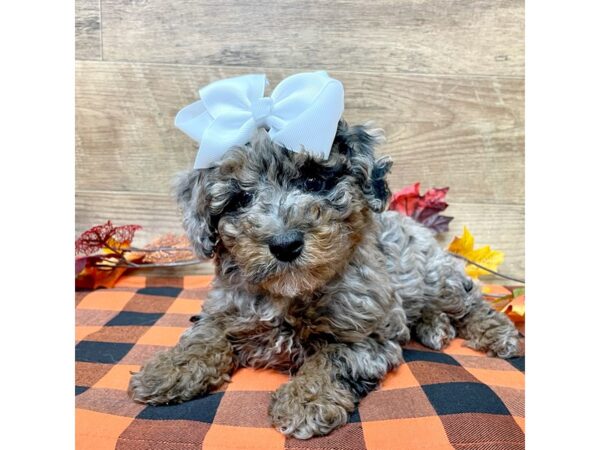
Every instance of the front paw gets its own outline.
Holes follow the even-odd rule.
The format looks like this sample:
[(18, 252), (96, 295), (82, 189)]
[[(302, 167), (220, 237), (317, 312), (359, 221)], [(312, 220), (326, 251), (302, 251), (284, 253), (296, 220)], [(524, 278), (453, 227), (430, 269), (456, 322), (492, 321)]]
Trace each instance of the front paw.
[(452, 340), (456, 337), (456, 331), (447, 315), (439, 312), (438, 314), (427, 316), (426, 320), (422, 320), (417, 323), (415, 330), (417, 336), (422, 344), (428, 347), (438, 351), (449, 345)]
[(134, 401), (153, 405), (183, 402), (206, 392), (206, 383), (202, 381), (203, 375), (197, 366), (194, 370), (189, 364), (179, 365), (175, 364), (169, 352), (164, 352), (158, 354), (142, 368), (140, 372), (132, 374), (129, 385), (128, 394)]
[(508, 326), (502, 326), (489, 330), (480, 339), (472, 339), (466, 342), (466, 346), (476, 350), (486, 351), (488, 356), (497, 357), (505, 359), (523, 355), (523, 349), (517, 331), (512, 324)]
[(273, 395), (269, 411), (274, 426), (283, 434), (300, 439), (306, 439), (316, 436), (326, 435), (336, 428), (347, 423), (348, 412), (354, 409), (354, 402), (351, 394), (340, 386), (336, 385), (330, 381), (328, 377), (311, 377), (303, 376), (296, 378), (279, 388)]
[(513, 335), (507, 336), (502, 336), (491, 344), (488, 350), (488, 355), (506, 359), (507, 358), (517, 357), (523, 355), (523, 350), (517, 333)]

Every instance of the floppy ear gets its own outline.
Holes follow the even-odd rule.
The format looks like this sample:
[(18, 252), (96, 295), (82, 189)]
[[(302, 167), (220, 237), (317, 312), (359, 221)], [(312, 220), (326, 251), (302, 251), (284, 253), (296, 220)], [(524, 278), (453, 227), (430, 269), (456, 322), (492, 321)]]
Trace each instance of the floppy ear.
[(368, 124), (349, 127), (345, 121), (340, 120), (334, 144), (337, 144), (339, 152), (347, 156), (351, 164), (351, 170), (358, 182), (369, 206), (374, 212), (384, 212), (391, 194), (386, 180), (386, 176), (393, 165), (390, 157), (375, 158), (375, 146), (384, 141), (383, 131), (372, 127)]
[(198, 256), (212, 258), (215, 252), (215, 247), (218, 241), (218, 235), (209, 212), (209, 201), (206, 194), (207, 170), (198, 170), (196, 169), (181, 173), (177, 177), (174, 184), (175, 193), (178, 204), (182, 210), (183, 218), (183, 225), (193, 247)]

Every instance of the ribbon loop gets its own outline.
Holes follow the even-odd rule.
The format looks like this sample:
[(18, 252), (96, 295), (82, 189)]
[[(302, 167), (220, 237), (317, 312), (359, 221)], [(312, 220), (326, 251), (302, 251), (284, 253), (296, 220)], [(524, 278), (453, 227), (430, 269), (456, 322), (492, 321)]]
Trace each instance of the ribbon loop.
[(323, 157), (328, 157), (344, 107), (344, 92), (341, 82), (329, 77), (325, 71), (293, 75), (283, 80), (273, 91), (271, 97), (264, 97), (264, 89), (268, 83), (265, 75), (259, 74), (236, 77), (217, 81), (200, 89), (200, 100), (180, 110), (175, 119), (175, 125), (201, 145), (193, 168), (207, 168), (213, 166), (231, 146), (247, 144), (257, 128), (267, 128), (273, 141), (292, 151), (298, 152), (304, 150)]

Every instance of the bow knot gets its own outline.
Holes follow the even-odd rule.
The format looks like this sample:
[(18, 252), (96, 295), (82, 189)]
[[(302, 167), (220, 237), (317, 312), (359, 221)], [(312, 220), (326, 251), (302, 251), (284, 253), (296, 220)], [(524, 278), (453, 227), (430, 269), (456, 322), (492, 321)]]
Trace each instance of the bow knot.
[(251, 104), (251, 109), (254, 120), (257, 128), (262, 127), (267, 127), (267, 123), (266, 118), (271, 114), (273, 106), (273, 102), (272, 98), (268, 97), (264, 97), (258, 99)]
[(257, 128), (269, 129), (269, 135), (274, 142), (292, 151), (298, 152), (304, 150), (323, 157), (328, 157), (343, 110), (344, 96), (342, 83), (329, 77), (325, 71), (293, 75), (283, 80), (273, 91), (270, 97), (263, 96), (267, 82), (266, 75), (255, 74), (220, 80), (203, 87), (200, 91), (201, 99), (182, 109), (175, 118), (175, 125), (185, 133), (200, 144), (194, 168), (208, 168), (215, 164), (231, 146), (247, 144)]

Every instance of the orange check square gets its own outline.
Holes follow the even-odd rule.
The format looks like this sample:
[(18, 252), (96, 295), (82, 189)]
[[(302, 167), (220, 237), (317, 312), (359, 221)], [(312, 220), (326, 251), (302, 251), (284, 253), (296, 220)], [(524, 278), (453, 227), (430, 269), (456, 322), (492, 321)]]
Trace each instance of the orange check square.
[(222, 425), (213, 423), (206, 435), (202, 445), (203, 450), (242, 449), (271, 450), (279, 449), (283, 450), (285, 445), (285, 440), (284, 435), (280, 433), (273, 428), (254, 428)]
[(166, 312), (168, 314), (179, 314), (194, 315), (200, 313), (202, 301), (194, 299), (177, 298), (171, 305)]
[(119, 287), (136, 288), (142, 288), (146, 287), (146, 277), (140, 276), (128, 275), (124, 275), (116, 282), (115, 286)]
[(399, 389), (412, 387), (416, 387), (420, 386), (420, 384), (410, 369), (409, 364), (402, 364), (395, 370), (387, 374), (381, 384), (380, 389), (385, 390)]
[(513, 418), (517, 424), (521, 429), (523, 432), (524, 434), (525, 432), (525, 418), (516, 416), (513, 416)]
[(101, 310), (122, 311), (124, 307), (135, 294), (134, 292), (106, 290), (98, 290), (90, 293), (83, 298), (77, 307), (77, 309), (92, 309)]
[(99, 326), (76, 326), (75, 333), (75, 338), (76, 342), (78, 342), (82, 340), (89, 335), (100, 330), (103, 327)]
[(464, 339), (457, 338), (452, 340), (449, 345), (442, 350), (444, 353), (452, 355), (469, 355), (473, 356), (486, 357), (486, 353), (472, 349), (464, 345), (465, 341)]
[(214, 275), (196, 275), (192, 276), (183, 276), (183, 289), (205, 288), (209, 287), (211, 282), (214, 278)]
[(133, 417), (124, 417), (102, 413), (76, 408), (76, 421), (75, 446), (77, 450), (113, 450), (121, 433), (127, 428), (134, 419)]
[(103, 388), (121, 390), (128, 390), (129, 381), (131, 376), (130, 372), (136, 372), (140, 370), (141, 365), (131, 365), (117, 364), (110, 369), (94, 386), (94, 388)]
[(289, 376), (274, 370), (262, 369), (241, 368), (234, 373), (232, 377), (232, 381), (228, 384), (227, 389), (229, 391), (274, 391), (282, 385), (289, 381)]
[(178, 342), (181, 335), (187, 328), (183, 327), (171, 327), (153, 326), (144, 334), (140, 338), (137, 343), (143, 345), (150, 345), (173, 346)]
[(439, 417), (421, 417), (378, 421), (368, 421), (362, 423), (363, 431), (366, 444), (368, 449), (381, 449), (392, 450), (396, 449), (409, 450), (423, 450), (424, 448), (438, 450), (454, 450), (448, 439), (443, 425)]
[(483, 383), (490, 386), (500, 386), (518, 389), (525, 389), (525, 379), (524, 374), (516, 370), (492, 370), (486, 369), (466, 368), (464, 369), (468, 371), (474, 376)]

